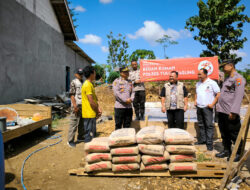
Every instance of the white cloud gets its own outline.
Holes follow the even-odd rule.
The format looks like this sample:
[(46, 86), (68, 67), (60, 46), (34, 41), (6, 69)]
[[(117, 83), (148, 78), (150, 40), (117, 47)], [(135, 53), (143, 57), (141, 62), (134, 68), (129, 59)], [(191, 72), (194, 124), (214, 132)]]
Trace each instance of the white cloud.
[(106, 53), (109, 52), (109, 48), (105, 46), (103, 46), (102, 45), (101, 50)]
[(75, 7), (74, 10), (78, 12), (85, 12), (87, 10), (85, 8), (79, 5)]
[(130, 34), (128, 34), (128, 36), (130, 39), (134, 39), (143, 38), (151, 44), (154, 45), (156, 44), (156, 40), (163, 37), (163, 35), (167, 35), (171, 37), (172, 40), (176, 40), (182, 38), (190, 37), (192, 36), (190, 32), (187, 30), (183, 30), (177, 31), (173, 29), (169, 28), (170, 29), (165, 30), (161, 25), (154, 21), (145, 21), (144, 24), (144, 26), (136, 31), (134, 35)]
[(236, 54), (238, 58), (239, 57), (247, 57), (247, 53), (237, 50), (230, 50), (230, 54)]
[(178, 56), (172, 57), (172, 59), (185, 58), (191, 58), (193, 56), (186, 54), (188, 55), (182, 56)]
[(112, 2), (112, 0), (99, 0), (100, 3), (107, 4)]
[(79, 39), (79, 42), (87, 44), (100, 45), (102, 40), (101, 37), (98, 36), (93, 34), (88, 34), (83, 37), (85, 38)]

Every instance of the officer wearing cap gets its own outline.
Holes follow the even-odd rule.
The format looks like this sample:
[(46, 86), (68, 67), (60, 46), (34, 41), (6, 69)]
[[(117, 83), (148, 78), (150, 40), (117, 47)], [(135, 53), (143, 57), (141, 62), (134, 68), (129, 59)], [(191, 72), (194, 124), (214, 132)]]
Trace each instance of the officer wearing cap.
[(129, 69), (126, 67), (122, 67), (119, 69), (120, 73), (120, 77), (116, 79), (113, 83), (113, 90), (115, 98), (115, 128), (116, 130), (122, 128), (129, 128), (132, 120), (133, 111), (132, 108), (132, 104), (134, 97), (134, 93), (133, 89), (132, 82), (128, 80), (129, 74)]
[[(232, 59), (228, 59), (223, 61), (220, 67), (223, 67), (225, 74), (229, 76), (226, 77), (221, 90), (221, 95), (218, 100), (217, 106), (218, 118), (218, 123), (222, 139), (223, 147), (224, 145), (224, 150), (215, 156), (221, 158), (227, 157), (229, 158), (231, 154), (231, 148), (232, 142), (235, 143), (241, 126), (240, 119), (240, 109), (242, 100), (244, 95), (244, 91), (246, 80), (240, 74), (236, 72), (234, 61)], [(242, 144), (241, 143), (234, 161), (239, 161), (240, 157), (240, 152)]]
[(137, 61), (133, 60), (131, 63), (131, 67), (132, 67), (131, 71), (129, 73), (129, 80), (131, 80), (134, 88), (135, 93), (135, 97), (133, 103), (134, 110), (136, 115), (136, 120), (142, 120), (144, 119), (145, 107), (145, 99), (146, 99), (144, 83), (140, 81), (140, 71), (138, 68)]
[(80, 68), (76, 70), (75, 75), (75, 79), (72, 80), (70, 86), (70, 92), (71, 104), (71, 108), (70, 125), (68, 133), (68, 145), (71, 147), (75, 147), (75, 142), (74, 142), (76, 130), (78, 129), (78, 138), (77, 136), (78, 141), (83, 141), (84, 132), (83, 128), (82, 111), (82, 106), (81, 89), (83, 82), (83, 69)]

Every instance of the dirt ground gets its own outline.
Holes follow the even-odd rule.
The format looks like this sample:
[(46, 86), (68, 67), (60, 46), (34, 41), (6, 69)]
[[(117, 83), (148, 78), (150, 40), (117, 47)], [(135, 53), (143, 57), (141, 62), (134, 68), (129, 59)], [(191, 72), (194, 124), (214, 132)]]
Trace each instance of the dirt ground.
[[(84, 155), (84, 143), (77, 144), (76, 148), (69, 148), (66, 143), (67, 141), (67, 131), (69, 124), (69, 119), (65, 118), (60, 120), (57, 127), (54, 130), (54, 135), (62, 135), (62, 142), (54, 146), (45, 149), (36, 153), (30, 157), (26, 163), (24, 170), (24, 184), (28, 190), (75, 190), (79, 189), (90, 190), (94, 189), (103, 190), (140, 190), (138, 189), (147, 190), (155, 189), (158, 190), (183, 190), (218, 189), (220, 183), (220, 179), (203, 179), (181, 178), (151, 177), (135, 177), (131, 178), (105, 177), (83, 177), (71, 176), (68, 174), (68, 170), (80, 167), (80, 164)], [(40, 129), (29, 134), (13, 140), (5, 144), (5, 157), (6, 185), (6, 190), (22, 189), (21, 178), (21, 168), (24, 160), (30, 153), (38, 149), (58, 141), (58, 139), (46, 139), (49, 137), (46, 131)], [(108, 136), (114, 127), (110, 121), (110, 125), (101, 124), (97, 125), (98, 136)], [(249, 187), (243, 182), (240, 189), (249, 189)]]

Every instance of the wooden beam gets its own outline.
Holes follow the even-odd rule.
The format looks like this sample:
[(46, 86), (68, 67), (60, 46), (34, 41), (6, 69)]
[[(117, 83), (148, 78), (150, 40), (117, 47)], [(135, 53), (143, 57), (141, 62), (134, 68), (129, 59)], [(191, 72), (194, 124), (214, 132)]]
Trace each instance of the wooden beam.
[[(220, 190), (223, 190), (229, 180), (231, 180), (230, 178), (230, 174), (233, 168), (232, 166), (233, 164), (234, 158), (235, 160), (236, 153), (239, 147), (240, 143), (242, 139), (242, 135), (244, 134), (244, 131), (247, 133), (245, 130), (246, 130), (248, 123), (249, 125), (250, 110), (250, 106), (248, 106), (248, 109), (244, 119), (243, 124), (242, 124), (236, 141), (235, 144), (234, 148), (229, 161), (228, 163), (226, 172), (222, 180), (221, 187), (220, 185)], [(244, 140), (246, 140), (245, 138)]]
[(10, 140), (23, 135), (31, 132), (46, 125), (51, 125), (52, 121), (52, 120), (50, 117), (49, 119), (45, 119), (34, 123), (32, 123), (28, 125), (23, 126), (12, 130), (8, 130), (2, 133), (3, 139), (3, 141), (4, 143)]

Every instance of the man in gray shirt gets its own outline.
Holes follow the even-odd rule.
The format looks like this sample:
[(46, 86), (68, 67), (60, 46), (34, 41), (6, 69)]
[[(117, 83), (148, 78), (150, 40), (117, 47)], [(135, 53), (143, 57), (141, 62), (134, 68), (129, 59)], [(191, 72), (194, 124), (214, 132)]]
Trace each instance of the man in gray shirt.
[(132, 69), (129, 73), (129, 80), (131, 80), (134, 88), (135, 96), (133, 103), (134, 110), (136, 115), (136, 120), (142, 120), (144, 119), (145, 109), (145, 99), (146, 101), (145, 94), (145, 90), (144, 83), (140, 81), (140, 71), (138, 68), (138, 66), (137, 61), (132, 61), (131, 64)]
[[(221, 95), (218, 100), (217, 108), (218, 116), (218, 123), (222, 139), (223, 147), (224, 145), (224, 150), (215, 156), (221, 158), (227, 157), (229, 158), (231, 154), (231, 148), (232, 142), (235, 143), (241, 126), (240, 119), (240, 109), (242, 101), (244, 94), (244, 92), (246, 81), (240, 74), (236, 72), (234, 62), (231, 58), (222, 62), (221, 67), (223, 67), (224, 71), (228, 76), (225, 80), (222, 87), (221, 91)], [(240, 157), (240, 151), (242, 146), (241, 142), (236, 157), (234, 161), (239, 161)]]
[(74, 143), (75, 135), (78, 128), (78, 138), (77, 136), (78, 142), (84, 141), (83, 140), (84, 132), (83, 127), (82, 110), (82, 106), (81, 89), (83, 82), (83, 69), (77, 69), (75, 75), (75, 79), (73, 79), (70, 85), (70, 92), (71, 104), (71, 108), (70, 125), (68, 133), (68, 145), (71, 147), (75, 147), (75, 141)]

